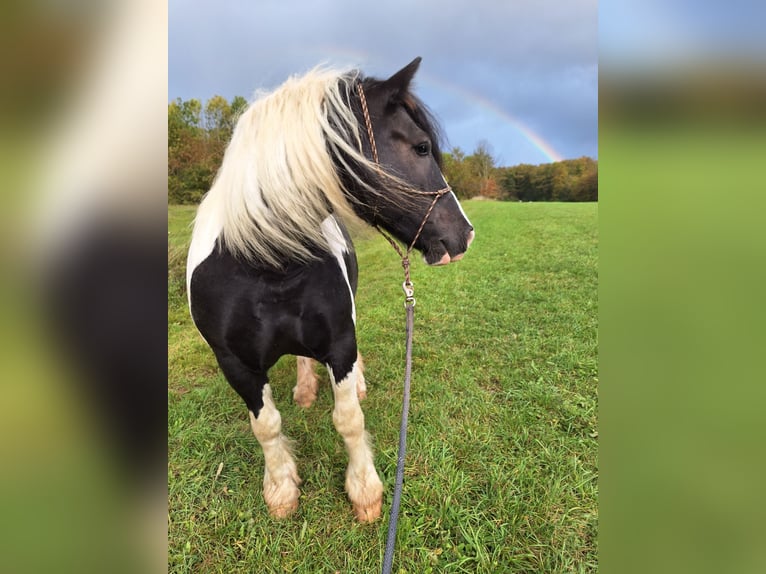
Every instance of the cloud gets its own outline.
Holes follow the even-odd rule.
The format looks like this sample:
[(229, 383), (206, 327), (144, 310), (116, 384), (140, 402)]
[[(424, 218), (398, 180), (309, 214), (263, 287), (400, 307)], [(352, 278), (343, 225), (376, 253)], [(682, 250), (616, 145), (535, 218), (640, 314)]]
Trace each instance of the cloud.
[[(478, 140), (487, 139), (506, 163), (550, 161), (538, 148), (522, 141), (528, 139), (506, 118), (511, 117), (554, 145), (563, 157), (597, 156), (597, 3), (587, 0), (539, 3), (535, 1), (505, 2), (483, 0), (461, 3), (423, 0), (414, 4), (403, 0), (374, 4), (345, 0), (322, 2), (307, 0), (269, 1), (254, 3), (241, 0), (212, 5), (198, 0), (170, 1), (169, 97), (206, 99), (215, 94), (251, 96), (256, 89), (274, 87), (292, 74), (304, 71), (323, 61), (358, 66), (370, 75), (387, 76), (418, 55), (424, 57), (417, 83), (419, 93), (440, 118), (451, 143), (471, 151)], [(488, 107), (500, 109), (501, 115), (489, 113)]]

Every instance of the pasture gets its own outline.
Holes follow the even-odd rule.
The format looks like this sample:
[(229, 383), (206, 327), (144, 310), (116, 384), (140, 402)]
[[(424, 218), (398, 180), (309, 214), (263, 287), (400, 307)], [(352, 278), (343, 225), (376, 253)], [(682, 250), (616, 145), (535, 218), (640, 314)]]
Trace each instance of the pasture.
[[(448, 572), (595, 572), (597, 568), (597, 261), (598, 257), (597, 204), (467, 202), (462, 203), (478, 234), (464, 260), (446, 267), (429, 268), (414, 256), (412, 272), (416, 298), (412, 390), (405, 480), (393, 572)], [(404, 359), (404, 318), (401, 265), (385, 239), (368, 231), (355, 238), (360, 270), (357, 310), (358, 340), (365, 361), (368, 396), (362, 403), (385, 493), (382, 519), (371, 526), (356, 523), (343, 484), (348, 455), (332, 423), (332, 396), (326, 371), (321, 369), (318, 401), (306, 411), (291, 402), (296, 370), (294, 357), (283, 357), (270, 373), (275, 402), (282, 415), (284, 434), (293, 440), (302, 484), (299, 510), (283, 522), (269, 517), (262, 495), (263, 455), (249, 425), (246, 407), (219, 372), (214, 356), (195, 329), (188, 314), (184, 284), (184, 259), (194, 207), (169, 207), (168, 372), (168, 432), (169, 572), (352, 572), (380, 572), (396, 464)]]

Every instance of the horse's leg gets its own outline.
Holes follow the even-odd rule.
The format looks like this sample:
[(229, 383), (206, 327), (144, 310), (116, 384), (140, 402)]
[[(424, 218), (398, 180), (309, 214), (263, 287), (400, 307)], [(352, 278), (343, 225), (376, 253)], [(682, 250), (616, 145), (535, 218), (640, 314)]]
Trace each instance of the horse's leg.
[(292, 453), (289, 440), (281, 433), (281, 416), (274, 404), (271, 390), (266, 374), (254, 371), (233, 355), (219, 357), (219, 363), (228, 381), (243, 399), (247, 405), (252, 430), (264, 452), (264, 470), (263, 493), (270, 514), (278, 518), (286, 517), (297, 509), (300, 492), (297, 486), (301, 483)]
[(265, 469), (264, 474), (264, 498), (271, 514), (278, 518), (286, 517), (296, 510), (300, 493), (298, 487), (301, 481), (298, 475), (289, 440), (281, 432), (281, 416), (273, 402), (270, 385), (266, 384), (263, 388), (262, 395), (263, 406), (257, 416), (252, 409), (249, 413), (251, 427), (264, 452)]
[(311, 406), (317, 397), (318, 380), (314, 368), (315, 361), (309, 357), (297, 356), (297, 383), (293, 390), (293, 397), (296, 403), (300, 406), (306, 408)]
[[(314, 367), (316, 361), (308, 357), (297, 356), (297, 383), (293, 390), (293, 396), (296, 403), (303, 408), (307, 408), (312, 406), (317, 396), (318, 380)], [(367, 388), (365, 383), (364, 370), (364, 363), (361, 354), (358, 352), (357, 357), (358, 370), (357, 393), (359, 400), (364, 400), (367, 396)]]
[(359, 405), (358, 384), (361, 373), (359, 361), (357, 359), (342, 380), (336, 381), (334, 373), (343, 371), (343, 369), (334, 369), (332, 363), (328, 365), (335, 402), (333, 413), (333, 421), (336, 428), (343, 438), (349, 457), (345, 486), (358, 520), (365, 522), (373, 521), (380, 516), (382, 501), (382, 484), (375, 469), (368, 435), (364, 428), (364, 415)]
[(357, 391), (357, 395), (360, 401), (366, 399), (367, 395), (367, 390), (365, 382), (364, 371), (364, 363), (361, 354), (357, 351), (357, 364), (358, 370)]

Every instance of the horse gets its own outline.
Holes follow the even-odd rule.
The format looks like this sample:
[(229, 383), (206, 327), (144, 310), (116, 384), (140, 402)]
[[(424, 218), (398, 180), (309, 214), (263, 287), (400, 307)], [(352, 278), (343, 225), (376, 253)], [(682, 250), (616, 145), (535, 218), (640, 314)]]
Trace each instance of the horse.
[(375, 467), (360, 402), (366, 395), (363, 360), (357, 348), (355, 296), (358, 282), (358, 265), (346, 222), (358, 218), (420, 251), (427, 265), (442, 265), (461, 259), (476, 233), (443, 176), (439, 127), (430, 111), (409, 88), (422, 59), (418, 58), (385, 80), (365, 76), (360, 70), (337, 70), (319, 66), (301, 76), (293, 76), (271, 92), (262, 93), (239, 117), (213, 185), (197, 209), (187, 261), (187, 292), (192, 320), (213, 352), (227, 381), (246, 403), (252, 430), (264, 453), (263, 495), (270, 514), (281, 519), (298, 509), (300, 479), (289, 441), (281, 432), (281, 416), (273, 400), (267, 372), (282, 355), (297, 355), (297, 381), (292, 397), (301, 407), (310, 407), (317, 394), (316, 361), (327, 367), (334, 397), (333, 424), (344, 440), (349, 460), (344, 484), (358, 521), (371, 522), (380, 517), (383, 489)]

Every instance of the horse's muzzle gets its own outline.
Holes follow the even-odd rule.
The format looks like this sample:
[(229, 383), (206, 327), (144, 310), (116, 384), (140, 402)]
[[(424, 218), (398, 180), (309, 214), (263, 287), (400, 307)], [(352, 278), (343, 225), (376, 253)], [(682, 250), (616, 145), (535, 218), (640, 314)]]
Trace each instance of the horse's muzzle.
[(429, 265), (433, 266), (437, 266), (444, 265), (461, 260), (465, 254), (465, 253), (472, 242), (475, 236), (475, 232), (472, 228), (468, 235), (465, 250), (453, 256), (446, 249), (443, 256), (439, 260), (432, 263), (428, 263), (428, 259), (424, 255), (424, 258)]

